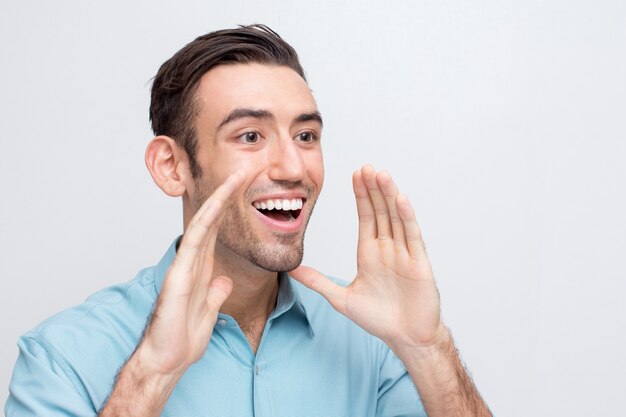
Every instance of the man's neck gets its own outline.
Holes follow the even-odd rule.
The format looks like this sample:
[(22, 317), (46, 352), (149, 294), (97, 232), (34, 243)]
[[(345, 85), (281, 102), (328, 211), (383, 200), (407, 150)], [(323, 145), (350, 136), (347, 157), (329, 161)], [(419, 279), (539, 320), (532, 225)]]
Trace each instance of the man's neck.
[(215, 261), (213, 272), (214, 276), (224, 275), (232, 279), (233, 285), (232, 293), (222, 306), (219, 312), (232, 316), (237, 322), (249, 341), (252, 350), (256, 353), (259, 345), (265, 324), (269, 316), (276, 306), (278, 291), (278, 276), (276, 272), (267, 271), (234, 254), (228, 249), (220, 247), (219, 242), (216, 246)]

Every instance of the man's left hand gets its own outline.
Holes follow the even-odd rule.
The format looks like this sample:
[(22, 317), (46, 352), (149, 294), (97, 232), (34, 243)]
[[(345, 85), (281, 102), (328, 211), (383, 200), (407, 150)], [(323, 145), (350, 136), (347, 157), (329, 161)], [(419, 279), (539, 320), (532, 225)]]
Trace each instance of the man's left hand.
[(293, 278), (323, 295), (335, 309), (349, 318), (369, 333), (380, 338), (399, 355), (404, 351), (431, 346), (448, 340), (448, 332), (440, 318), (439, 295), (414, 211), (405, 195), (400, 194), (390, 175), (385, 172), (376, 172), (372, 166), (367, 165), (353, 174), (353, 184), (359, 219), (359, 238), (357, 254), (357, 275), (349, 286), (343, 288), (312, 268), (301, 266), (289, 273)]

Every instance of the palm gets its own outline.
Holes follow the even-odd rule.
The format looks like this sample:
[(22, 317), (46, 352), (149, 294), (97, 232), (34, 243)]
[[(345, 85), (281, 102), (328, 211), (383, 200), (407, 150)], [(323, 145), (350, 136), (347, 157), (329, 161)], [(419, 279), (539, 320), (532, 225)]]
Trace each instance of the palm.
[(174, 261), (168, 271), (153, 315), (141, 345), (141, 350), (150, 362), (158, 364), (159, 370), (164, 373), (185, 368), (200, 359), (208, 345), (220, 307), (229, 295), (232, 289), (231, 279), (223, 276), (213, 277), (214, 252), (219, 223), (225, 205), (233, 194), (243, 184), (244, 176), (239, 173), (233, 175), (211, 195), (190, 221)]
[(376, 173), (371, 167), (367, 166), (355, 174), (353, 180), (359, 218), (359, 241), (357, 253), (357, 276), (346, 289), (336, 285), (315, 271), (305, 267), (291, 272), (294, 277), (326, 297), (333, 307), (370, 333), (393, 345), (405, 344), (420, 345), (429, 343), (438, 333), (441, 327), (438, 293), (413, 211), (407, 199), (399, 194), (390, 176), (385, 173)]

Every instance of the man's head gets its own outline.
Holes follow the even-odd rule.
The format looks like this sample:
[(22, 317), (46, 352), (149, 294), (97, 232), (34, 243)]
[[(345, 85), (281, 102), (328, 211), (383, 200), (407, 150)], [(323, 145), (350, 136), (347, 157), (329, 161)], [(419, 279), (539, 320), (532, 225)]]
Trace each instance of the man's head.
[(177, 53), (161, 67), (154, 81), (150, 113), (156, 136), (148, 147), (146, 160), (153, 178), (168, 195), (183, 196), (185, 226), (200, 206), (229, 175), (238, 170), (246, 171), (246, 181), (226, 211), (218, 237), (217, 253), (220, 259), (238, 265), (244, 262), (266, 270), (281, 271), (294, 269), (302, 260), (304, 231), (323, 182), (323, 165), (320, 139), (322, 123), (315, 101), (306, 82), (295, 51), (271, 30), (262, 25), (214, 32), (198, 38)]
[(196, 97), (196, 91), (201, 77), (211, 69), (220, 65), (229, 65), (255, 63), (289, 67), (307, 81), (295, 50), (276, 33), (266, 26), (257, 24), (233, 29), (220, 30), (203, 35), (188, 44), (162, 64), (154, 79), (151, 95), (150, 118), (155, 136), (163, 135), (173, 138), (188, 155), (191, 170), (194, 177), (200, 176), (201, 172), (196, 160), (197, 142), (194, 121), (198, 111)]

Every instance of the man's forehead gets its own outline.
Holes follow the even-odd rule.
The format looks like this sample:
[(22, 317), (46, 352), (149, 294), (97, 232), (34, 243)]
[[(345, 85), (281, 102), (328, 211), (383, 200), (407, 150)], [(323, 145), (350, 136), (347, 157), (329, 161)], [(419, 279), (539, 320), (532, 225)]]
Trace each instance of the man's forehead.
[(285, 66), (269, 65), (253, 63), (247, 64), (221, 65), (210, 70), (201, 77), (198, 86), (195, 99), (199, 106), (199, 114), (207, 112), (206, 116), (222, 120), (225, 115), (239, 108), (248, 108), (268, 111), (274, 114), (283, 114), (288, 113), (295, 117), (299, 114), (317, 112), (317, 105), (310, 89), (301, 76), (290, 68)]

